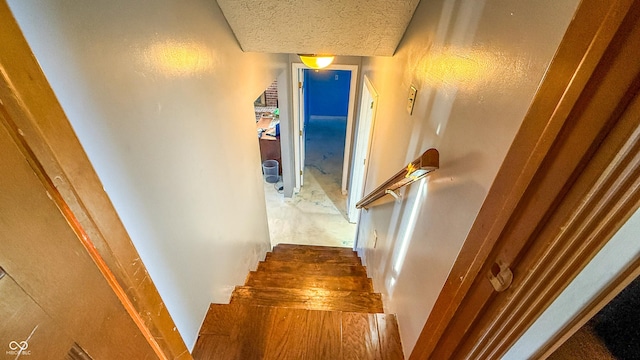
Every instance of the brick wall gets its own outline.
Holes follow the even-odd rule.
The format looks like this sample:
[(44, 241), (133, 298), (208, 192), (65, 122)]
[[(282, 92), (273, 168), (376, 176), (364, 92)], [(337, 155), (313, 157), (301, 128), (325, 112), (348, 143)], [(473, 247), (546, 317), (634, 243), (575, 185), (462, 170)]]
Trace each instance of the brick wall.
[(265, 92), (266, 96), (266, 105), (269, 107), (277, 107), (278, 105), (277, 79), (267, 88)]

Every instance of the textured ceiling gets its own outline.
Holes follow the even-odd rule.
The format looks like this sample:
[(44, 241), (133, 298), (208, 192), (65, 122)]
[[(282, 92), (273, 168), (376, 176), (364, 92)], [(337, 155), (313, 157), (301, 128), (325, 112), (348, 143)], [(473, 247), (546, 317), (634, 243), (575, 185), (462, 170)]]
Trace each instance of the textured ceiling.
[(391, 56), (399, 43), (419, 1), (419, 0), (237, 0), (217, 0), (224, 15), (244, 51), (251, 52), (284, 53), (308, 53), (361, 56)]

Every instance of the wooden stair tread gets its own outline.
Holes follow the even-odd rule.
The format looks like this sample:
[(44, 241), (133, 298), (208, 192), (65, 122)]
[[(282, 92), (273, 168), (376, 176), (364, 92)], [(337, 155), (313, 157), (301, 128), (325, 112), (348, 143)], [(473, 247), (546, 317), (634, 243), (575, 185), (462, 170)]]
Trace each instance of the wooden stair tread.
[(335, 311), (309, 310), (238, 304), (212, 304), (207, 314), (193, 352), (194, 359), (313, 359), (376, 359), (403, 360), (403, 355), (395, 315), (385, 314), (371, 314)]
[(265, 261), (273, 260), (294, 262), (313, 263), (336, 263), (361, 265), (361, 261), (359, 257), (355, 256), (348, 256), (338, 255), (331, 253), (267, 253)]
[(354, 359), (379, 359), (400, 360), (404, 359), (397, 324), (396, 316), (392, 314), (375, 314), (353, 313), (343, 312), (341, 316), (342, 326), (342, 345), (343, 355), (342, 359), (347, 360)]
[(366, 276), (366, 268), (359, 264), (347, 264), (325, 263), (298, 263), (290, 261), (283, 261), (270, 259), (270, 260), (264, 262), (260, 262), (256, 271), (273, 272), (298, 273), (312, 276), (316, 275), (337, 276)]
[(357, 256), (357, 254), (352, 248), (344, 247), (313, 246), (306, 245), (284, 244), (279, 244), (273, 248), (272, 253), (331, 253), (346, 256)]
[(234, 291), (231, 298), (231, 303), (240, 303), (256, 305), (273, 306), (302, 309), (378, 313), (383, 313), (383, 309), (381, 297), (379, 293), (351, 291), (328, 290), (312, 288), (304, 289), (270, 288), (255, 288), (247, 286), (238, 286)]
[(244, 286), (235, 287), (230, 304), (211, 304), (201, 329), (192, 355), (195, 360), (208, 359), (323, 359), (349, 360), (354, 359), (380, 359), (399, 360), (404, 359), (395, 315), (383, 314), (381, 295), (373, 292), (372, 281), (367, 276), (366, 270), (356, 252), (348, 248), (341, 248), (279, 244), (266, 257), (265, 261), (259, 263), (256, 271), (250, 272)]
[(283, 272), (277, 273), (260, 271), (256, 272), (251, 271), (245, 284), (246, 286), (259, 287), (277, 287), (302, 289), (307, 288), (320, 288), (330, 290), (345, 290), (369, 292), (373, 292), (372, 280), (362, 275), (356, 276), (340, 276), (312, 275), (296, 273), (287, 273)]

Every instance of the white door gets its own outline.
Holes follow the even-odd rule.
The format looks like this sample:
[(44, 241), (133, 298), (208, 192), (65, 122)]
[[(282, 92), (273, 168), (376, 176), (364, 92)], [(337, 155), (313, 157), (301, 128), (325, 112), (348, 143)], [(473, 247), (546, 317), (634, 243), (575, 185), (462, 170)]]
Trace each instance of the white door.
[(368, 165), (368, 160), (371, 144), (371, 137), (373, 130), (377, 101), (377, 93), (368, 79), (365, 74), (363, 88), (360, 105), (360, 111), (357, 123), (357, 128), (355, 136), (355, 151), (354, 155), (351, 182), (351, 188), (349, 192), (348, 203), (348, 216), (350, 222), (354, 223), (358, 220), (359, 211), (355, 206), (358, 201), (364, 196), (364, 192)]
[(305, 68), (300, 64), (293, 64), (293, 87), (294, 123), (294, 150), (295, 192), (299, 191), (304, 181), (304, 176), (303, 176), (305, 160), (305, 136), (304, 95), (304, 74)]
[(304, 186), (304, 178), (305, 156), (306, 152), (305, 117), (305, 109), (304, 92), (305, 90), (304, 73), (307, 69), (298, 69), (298, 77), (299, 85), (298, 89), (299, 107), (299, 114), (298, 118), (299, 124), (300, 158), (299, 156), (300, 162), (300, 186)]

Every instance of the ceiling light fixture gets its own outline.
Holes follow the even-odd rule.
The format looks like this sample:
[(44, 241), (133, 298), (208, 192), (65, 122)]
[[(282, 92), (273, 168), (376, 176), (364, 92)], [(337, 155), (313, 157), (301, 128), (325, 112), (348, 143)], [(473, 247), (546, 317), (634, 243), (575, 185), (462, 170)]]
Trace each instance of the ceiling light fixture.
[(328, 55), (306, 54), (298, 54), (302, 62), (307, 66), (313, 69), (321, 69), (326, 67), (330, 65), (334, 60), (334, 56)]

